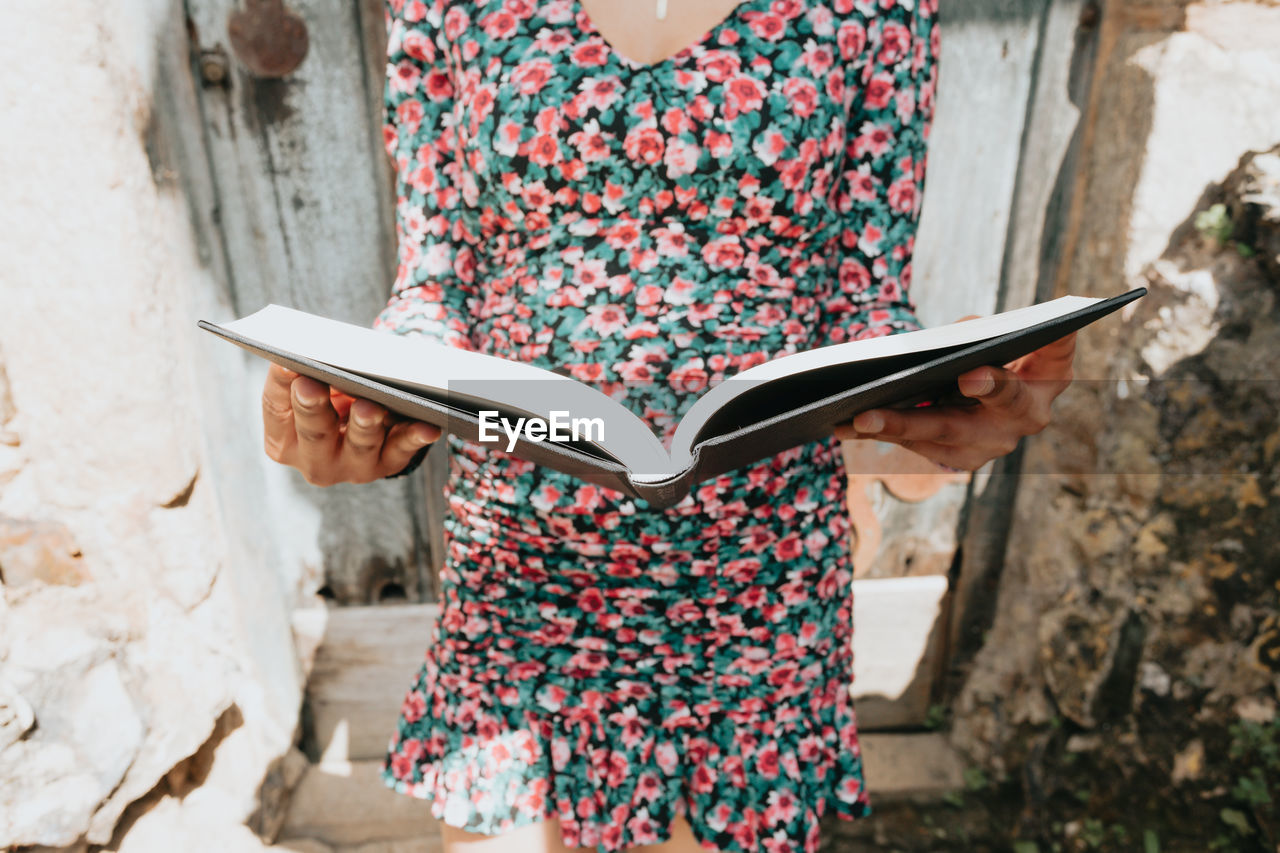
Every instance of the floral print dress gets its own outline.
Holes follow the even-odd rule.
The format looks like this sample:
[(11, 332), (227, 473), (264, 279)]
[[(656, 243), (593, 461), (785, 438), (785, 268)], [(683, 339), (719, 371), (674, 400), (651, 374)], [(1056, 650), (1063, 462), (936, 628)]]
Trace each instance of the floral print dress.
[[(629, 405), (665, 439), (700, 391), (749, 366), (817, 346), (919, 327), (908, 292), (936, 82), (936, 0), (745, 0), (699, 40), (664, 61), (643, 65), (614, 50), (577, 0), (389, 0), (385, 143), (397, 166), (399, 268), (390, 299), (373, 326), (565, 371)], [(667, 510), (451, 436), (441, 609), (423, 665), (408, 687), (381, 775), (398, 792), (431, 800), (436, 818), (473, 832), (495, 834), (558, 817), (564, 844), (614, 852), (667, 839), (675, 815), (684, 815), (702, 846), (728, 851), (814, 851), (823, 812), (854, 820), (871, 812), (851, 699), (852, 578), (843, 463), (835, 439), (811, 443), (714, 479)]]

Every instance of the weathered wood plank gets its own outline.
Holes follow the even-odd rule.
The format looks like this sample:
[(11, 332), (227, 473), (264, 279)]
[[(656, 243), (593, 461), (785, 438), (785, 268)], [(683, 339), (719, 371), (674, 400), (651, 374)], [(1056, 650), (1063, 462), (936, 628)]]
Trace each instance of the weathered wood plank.
[[(299, 633), (321, 636), (306, 690), (311, 735), (308, 752), (323, 761), (374, 759), (384, 756), (405, 694), (416, 676), (429, 643), (431, 627), (439, 612), (437, 605), (411, 604), (397, 606), (332, 608), (324, 612), (323, 624), (299, 625)], [(948, 579), (935, 576), (854, 581), (854, 668), (851, 688), (862, 729), (909, 727), (925, 717), (938, 662)], [(313, 621), (305, 611), (294, 622)]]
[(394, 273), (389, 247), (390, 214), (377, 167), (381, 149), (374, 144), (364, 52), (355, 5), (302, 0), (287, 5), (304, 18), (309, 36), (309, 53), (296, 71), (281, 79), (256, 78), (237, 60), (226, 39), (228, 15), (239, 5), (235, 0), (200, 0), (189, 5), (204, 48), (221, 45), (232, 59), (227, 86), (204, 88), (204, 109), (215, 176), (220, 190), (221, 224), (235, 268), (236, 309), (248, 312), (272, 300), (366, 325), (385, 301)]
[[(431, 630), (440, 608), (434, 604), (408, 604), (392, 606), (334, 608), (327, 610), (306, 691), (311, 737), (306, 750), (323, 761), (382, 758), (390, 739), (404, 695), (413, 682), (430, 641)], [(316, 625), (307, 625), (303, 631), (316, 635)], [(301, 611), (295, 622), (309, 617)]]
[(394, 165), (385, 151), (382, 132), (384, 117), (383, 93), (386, 80), (386, 50), (387, 36), (384, 15), (385, 0), (354, 0), (362, 64), (370, 148), (373, 154), (373, 186), (377, 194), (377, 209), (384, 212), (385, 221), (381, 226), (388, 275), (394, 278), (397, 250), (393, 217), (395, 200), (394, 181)]
[[(1078, 25), (1088, 0), (1065, 0), (1048, 4), (1031, 82), (1031, 97), (1013, 202), (1014, 215), (1009, 225), (999, 309), (1012, 309), (1054, 296), (1054, 284), (1062, 264), (1062, 242), (1073, 199), (1081, 128), (1079, 104), (1087, 94), (1096, 59), (1097, 33)], [(1017, 453), (994, 464), (975, 478), (969, 502), (962, 561), (955, 585), (947, 646), (948, 657), (973, 644), (967, 633), (979, 631), (995, 603), (982, 595), (994, 596), (994, 584), (1003, 563), (1022, 456)]]
[(1048, 4), (1030, 80), (1031, 93), (1012, 206), (1013, 213), (1007, 237), (1000, 304), (1001, 310), (1016, 308), (1053, 296), (1053, 282), (1061, 260), (1059, 236), (1070, 200), (1075, 170), (1075, 159), (1081, 110), (1076, 104), (1087, 88), (1096, 40), (1077, 25), (1088, 0), (1061, 0)]
[(988, 314), (997, 307), (1006, 232), (1009, 220), (1043, 4), (1042, 0), (955, 0), (940, 9), (941, 45), (938, 92), (912, 285), (922, 318), (927, 325), (949, 323), (966, 314)]
[[(206, 144), (217, 197), (217, 222), (225, 245), (231, 301), (226, 313), (238, 316), (275, 302), (368, 326), (387, 300), (394, 274), (394, 226), (389, 171), (380, 142), (381, 79), (384, 73), (382, 19), (362, 0), (342, 4), (305, 0), (286, 4), (305, 21), (309, 43), (307, 56), (293, 72), (281, 79), (257, 79), (234, 54), (227, 32), (229, 14), (240, 5), (236, 0), (190, 0), (189, 13), (202, 49), (222, 49), (230, 59), (226, 84), (201, 89)], [(281, 500), (320, 515), (311, 528), (319, 549), (325, 583), (339, 602), (374, 602), (387, 595), (432, 601), (436, 590), (427, 535), (432, 526), (419, 484), (397, 481), (319, 489), (308, 485), (296, 471), (280, 474)], [(249, 384), (263, 381), (266, 365), (254, 359)], [(254, 408), (244, 418), (261, 418)]]
[[(439, 823), (430, 815), (430, 801), (391, 791), (379, 778), (380, 761), (334, 761), (311, 765), (292, 795), (279, 846), (288, 850), (292, 839), (311, 839), (350, 850), (352, 846), (382, 842), (398, 853), (434, 853), (439, 847)], [(901, 797), (930, 798), (963, 788), (964, 762), (941, 734), (870, 733), (859, 737), (867, 785), (873, 797), (883, 801)]]

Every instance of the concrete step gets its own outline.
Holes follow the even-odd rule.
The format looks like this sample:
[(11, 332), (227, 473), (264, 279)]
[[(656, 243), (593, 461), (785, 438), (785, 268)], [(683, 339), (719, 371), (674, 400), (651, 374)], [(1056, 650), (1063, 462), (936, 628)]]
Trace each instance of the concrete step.
[(434, 604), (347, 607), (301, 611), (294, 618), (294, 630), (299, 636), (299, 645), (315, 645), (314, 660), (305, 693), (311, 721), (311, 735), (322, 762), (382, 758), (393, 733), (402, 701), (415, 677), (429, 643), (431, 630), (440, 608)]
[(851, 686), (860, 732), (922, 727), (927, 717), (933, 686), (942, 671), (949, 586), (946, 576), (927, 575), (901, 578), (859, 579), (854, 581), (853, 680)]
[(936, 732), (904, 733), (872, 732), (860, 735), (865, 781), (874, 803), (876, 799), (887, 800), (902, 798), (929, 799), (963, 789), (965, 761), (950, 745), (944, 733)]
[(273, 853), (439, 853), (443, 849), (438, 839), (433, 840), (419, 839), (405, 839), (369, 842), (355, 845), (343, 845), (331, 846), (313, 839), (296, 838), (286, 839), (267, 849)]
[(442, 849), (437, 821), (430, 815), (430, 802), (393, 791), (378, 778), (381, 761), (332, 761), (311, 765), (293, 791), (277, 846), (287, 848), (294, 843), (299, 853), (324, 853), (313, 845), (317, 842), (345, 853), (357, 850), (361, 853), (439, 853)]
[[(303, 612), (294, 620), (301, 646), (315, 646), (315, 660), (306, 690), (312, 733), (321, 762), (382, 758), (393, 732), (402, 701), (421, 664), (438, 605), (354, 606)], [(919, 726), (927, 714), (930, 690), (938, 668), (948, 580), (941, 576), (854, 580), (854, 668), (852, 687), (861, 732)]]

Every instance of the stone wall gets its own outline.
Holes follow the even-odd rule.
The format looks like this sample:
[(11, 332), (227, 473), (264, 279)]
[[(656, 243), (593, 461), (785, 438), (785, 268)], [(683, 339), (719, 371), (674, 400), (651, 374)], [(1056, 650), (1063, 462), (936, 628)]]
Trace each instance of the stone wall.
[(288, 619), (301, 575), (297, 561), (279, 560), (275, 541), (247, 542), (237, 514), (261, 512), (266, 479), (252, 393), (236, 406), (221, 406), (221, 388), (251, 389), (240, 358), (224, 358), (194, 324), (220, 298), (208, 255), (193, 239), (186, 198), (176, 185), (171, 165), (156, 159), (155, 91), (166, 76), (156, 57), (186, 58), (181, 3), (75, 1), (8, 6), (0, 36), (0, 125), (0, 493), (0, 846), (119, 844), (127, 828), (165, 840), (155, 820), (184, 825), (219, 849), (254, 849), (248, 822), (270, 823), (259, 809), (260, 791), (290, 777), (276, 759), (287, 754), (296, 728), (301, 678)]

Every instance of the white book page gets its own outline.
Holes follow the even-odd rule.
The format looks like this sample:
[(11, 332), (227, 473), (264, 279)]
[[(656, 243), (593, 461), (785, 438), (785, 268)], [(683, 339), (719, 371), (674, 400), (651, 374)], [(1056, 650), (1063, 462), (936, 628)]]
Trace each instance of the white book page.
[(709, 390), (690, 407), (674, 432), (670, 454), (675, 468), (681, 470), (692, 462), (692, 442), (708, 419), (718, 410), (740, 394), (760, 384), (831, 366), (972, 344), (1043, 323), (1103, 301), (1099, 298), (1066, 296), (1050, 301), (981, 318), (931, 328), (826, 346), (785, 356), (750, 368), (726, 379)]
[[(553, 411), (569, 412), (572, 417), (601, 418), (604, 424), (603, 440), (593, 442), (636, 474), (661, 479), (677, 474), (663, 445), (645, 423), (624, 406), (591, 386), (532, 365), (444, 345), (428, 338), (402, 335), (327, 318), (272, 303), (254, 313), (218, 326), (261, 343), (357, 374), (427, 391), (464, 396), (472, 402), (520, 412), (550, 420)], [(507, 448), (507, 435), (498, 427), (499, 447)]]

